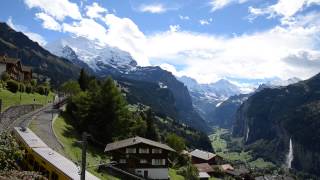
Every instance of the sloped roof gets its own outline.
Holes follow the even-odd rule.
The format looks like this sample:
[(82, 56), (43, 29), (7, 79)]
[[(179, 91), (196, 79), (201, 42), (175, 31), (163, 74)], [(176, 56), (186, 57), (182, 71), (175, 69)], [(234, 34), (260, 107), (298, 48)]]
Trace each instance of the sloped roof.
[(168, 145), (164, 144), (154, 141), (144, 138), (137, 136), (136, 137), (130, 138), (124, 140), (118, 141), (111, 143), (107, 144), (106, 149), (105, 147), (105, 152), (107, 152), (122, 148), (138, 144), (142, 143), (145, 144), (163, 149), (174, 152), (176, 150), (174, 150), (170, 147)]
[(201, 178), (210, 178), (210, 175), (208, 173), (204, 172), (199, 172), (199, 173), (198, 177)]
[(215, 170), (207, 163), (202, 163), (198, 164), (194, 164), (194, 165), (198, 170), (200, 172), (212, 172)]
[(204, 160), (209, 160), (217, 156), (217, 155), (210, 152), (204, 151), (197, 149), (189, 153), (190, 155)]
[(229, 170), (233, 171), (235, 169), (229, 164), (225, 164), (221, 165), (222, 170), (224, 171)]
[(0, 59), (0, 63), (10, 63), (15, 64), (19, 62), (20, 62), (20, 60), (15, 58), (10, 58), (5, 56), (1, 56)]
[(27, 72), (31, 72), (32, 71), (32, 67), (28, 66), (22, 66), (22, 71)]

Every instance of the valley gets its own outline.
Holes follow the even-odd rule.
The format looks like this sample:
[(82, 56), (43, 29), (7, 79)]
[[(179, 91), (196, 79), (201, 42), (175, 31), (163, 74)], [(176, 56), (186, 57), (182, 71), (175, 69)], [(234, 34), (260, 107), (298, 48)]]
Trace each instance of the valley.
[[(202, 175), (209, 179), (255, 179), (271, 177), (289, 179), (318, 179), (320, 170), (320, 130), (320, 73), (303, 80), (293, 77), (286, 80), (275, 77), (260, 79), (253, 79), (251, 84), (231, 77), (224, 77), (209, 83), (200, 83), (191, 77), (178, 75), (157, 65), (140, 66), (130, 53), (119, 48), (103, 44), (88, 38), (79, 36), (69, 36), (41, 45), (29, 39), (24, 33), (16, 31), (5, 23), (0, 23), (0, 54), (3, 60), (0, 86), (1, 112), (11, 107), (25, 105), (36, 106), (41, 108), (23, 120), (28, 123), (19, 123), (23, 130), (28, 127), (44, 141), (47, 145), (74, 162), (80, 169), (81, 149), (79, 142), (84, 131), (90, 135), (87, 152), (87, 170), (99, 178), (112, 180), (125, 179), (126, 175), (147, 178), (161, 174), (161, 177), (170, 175), (173, 180), (185, 179), (189, 180), (198, 179)], [(30, 66), (32, 79), (25, 79), (21, 63)], [(4, 130), (11, 130), (15, 121), (8, 120)], [(127, 173), (114, 173), (113, 167), (121, 168)], [(54, 101), (60, 96), (64, 101), (60, 104)], [(155, 154), (161, 154), (161, 159), (155, 158)], [(63, 109), (54, 109), (63, 104)], [(12, 66), (19, 70), (11, 70)], [(105, 150), (111, 146), (110, 152)], [(154, 173), (154, 169), (162, 173)], [(135, 144), (138, 139), (142, 142)]]

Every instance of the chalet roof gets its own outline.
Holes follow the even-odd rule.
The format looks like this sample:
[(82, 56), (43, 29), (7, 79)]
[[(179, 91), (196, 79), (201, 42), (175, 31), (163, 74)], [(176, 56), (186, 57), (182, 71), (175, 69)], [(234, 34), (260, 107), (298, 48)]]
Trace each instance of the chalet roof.
[(105, 152), (107, 152), (122, 148), (130, 146), (137, 144), (143, 143), (144, 144), (148, 144), (148, 145), (156, 147), (170, 151), (176, 151), (169, 147), (168, 145), (164, 144), (154, 141), (137, 136), (136, 137), (130, 138), (124, 140), (118, 141), (111, 143), (107, 144), (106, 149), (105, 147)]
[(0, 63), (10, 63), (15, 64), (19, 62), (20, 62), (20, 60), (15, 58), (10, 58), (5, 56), (1, 56), (0, 59)]
[(221, 164), (221, 169), (224, 171), (231, 170), (232, 171), (235, 169), (229, 164), (223, 164), (222, 166)]
[(22, 71), (25, 72), (31, 72), (32, 71), (32, 67), (28, 66), (22, 66)]
[(201, 163), (199, 164), (194, 164), (194, 165), (198, 170), (200, 172), (208, 172), (206, 173), (211, 172), (215, 171), (214, 170), (208, 163)]
[(204, 151), (197, 149), (189, 153), (191, 156), (199, 158), (205, 160), (209, 160), (217, 156), (217, 155), (210, 152)]
[(198, 177), (201, 178), (210, 178), (210, 175), (208, 173), (204, 172), (199, 172), (199, 173)]

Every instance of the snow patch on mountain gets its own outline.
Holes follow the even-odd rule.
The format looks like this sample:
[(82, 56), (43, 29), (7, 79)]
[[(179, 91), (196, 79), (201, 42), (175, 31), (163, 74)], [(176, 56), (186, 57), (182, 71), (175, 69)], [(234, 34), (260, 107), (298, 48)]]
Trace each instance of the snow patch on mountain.
[(129, 53), (121, 50), (117, 48), (106, 45), (102, 45), (95, 41), (89, 40), (83, 37), (71, 37), (69, 38), (61, 39), (51, 43), (47, 43), (46, 47), (50, 52), (58, 56), (66, 58), (70, 60), (73, 58), (70, 52), (72, 50), (78, 58), (80, 60), (84, 62), (90, 66), (94, 71), (99, 71), (103, 69), (103, 66), (110, 66), (123, 72), (133, 70), (137, 66), (137, 62), (133, 59)]

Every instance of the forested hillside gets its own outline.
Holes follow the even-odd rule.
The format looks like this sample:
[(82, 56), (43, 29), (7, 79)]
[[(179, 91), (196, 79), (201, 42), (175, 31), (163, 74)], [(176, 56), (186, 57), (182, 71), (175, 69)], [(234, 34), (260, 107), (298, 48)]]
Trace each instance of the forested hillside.
[(63, 58), (59, 58), (43, 48), (37, 43), (29, 39), (27, 36), (20, 32), (17, 32), (10, 27), (5, 23), (0, 23), (0, 55), (6, 55), (10, 57), (17, 58), (21, 59), (22, 63), (27, 66), (31, 66), (34, 73), (38, 74), (37, 78), (43, 79), (47, 78), (51, 80), (51, 84), (57, 87), (62, 83), (70, 79), (75, 79), (80, 71), (80, 67), (74, 64), (68, 60)]

